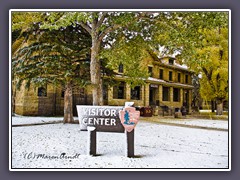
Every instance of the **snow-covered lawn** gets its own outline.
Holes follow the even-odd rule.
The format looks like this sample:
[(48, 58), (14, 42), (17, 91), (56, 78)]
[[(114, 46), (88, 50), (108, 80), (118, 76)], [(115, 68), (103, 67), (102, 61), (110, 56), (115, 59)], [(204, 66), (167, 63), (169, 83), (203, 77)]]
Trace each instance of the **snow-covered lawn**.
[[(172, 119), (160, 117), (158, 116), (154, 116), (152, 117), (140, 117), (140, 120), (146, 120), (150, 119), (150, 121), (162, 122), (166, 123), (177, 124), (181, 124), (185, 125), (203, 127), (216, 128), (228, 130), (228, 121), (226, 120), (217, 120), (197, 119), (182, 119), (172, 118)], [(63, 117), (45, 117), (21, 116), (17, 115), (13, 117), (12, 118), (12, 125), (16, 125), (33, 124), (39, 124), (50, 123), (61, 122), (63, 121)], [(74, 117), (74, 120), (78, 120), (78, 117)]]
[[(21, 116), (17, 115), (12, 117), (12, 125), (17, 125), (32, 124), (49, 123), (54, 122), (58, 122), (63, 121), (63, 117), (42, 117), (26, 116)], [(74, 117), (75, 120), (77, 120), (77, 117)]]
[(219, 129), (228, 130), (228, 121), (226, 120), (215, 120), (199, 119), (179, 119), (181, 120), (175, 119), (162, 119), (158, 118), (161, 120), (157, 120), (157, 122), (161, 122), (175, 124), (179, 124), (186, 125), (194, 127), (203, 127), (214, 128)]
[(188, 125), (195, 126), (210, 127), (215, 128), (228, 129), (228, 121), (220, 120), (190, 120), (186, 121), (172, 121), (175, 123)]
[[(12, 127), (12, 168), (212, 168), (228, 168), (229, 164), (228, 153), (228, 131), (219, 131), (172, 126), (164, 125), (151, 122), (140, 121), (135, 128), (135, 158), (128, 158), (125, 156), (126, 146), (126, 135), (123, 133), (109, 133), (97, 132), (97, 152), (98, 156), (93, 157), (86, 154), (87, 136), (87, 132), (79, 130), (79, 124), (52, 124), (36, 126)], [(13, 124), (19, 117), (12, 118)], [(50, 121), (50, 118), (46, 118), (45, 121)], [(25, 121), (23, 117), (21, 122)], [(45, 119), (40, 118), (41, 121)], [(54, 117), (52, 120), (56, 120)]]

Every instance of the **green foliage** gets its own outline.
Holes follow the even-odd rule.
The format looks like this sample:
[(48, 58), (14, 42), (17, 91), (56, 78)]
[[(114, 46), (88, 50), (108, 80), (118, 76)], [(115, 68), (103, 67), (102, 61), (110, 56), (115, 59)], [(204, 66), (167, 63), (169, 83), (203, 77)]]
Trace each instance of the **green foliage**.
[(122, 40), (118, 41), (119, 42), (114, 43), (110, 49), (105, 49), (101, 54), (101, 56), (110, 60), (107, 65), (108, 68), (116, 69), (120, 64), (122, 64), (124, 68), (124, 73), (121, 75), (128, 77), (126, 81), (134, 87), (134, 86), (139, 85), (144, 83), (144, 79), (148, 78), (148, 74), (147, 67), (143, 65), (144, 58), (148, 55), (146, 51), (147, 46), (140, 37), (137, 37), (128, 41), (125, 40), (125, 37), (123, 37)]
[(90, 52), (90, 47), (91, 43), (89, 39), (89, 35), (79, 26), (69, 26), (65, 28), (58, 30), (51, 30), (53, 31), (35, 29), (34, 33), (30, 35), (26, 44), (24, 47), (19, 49), (14, 57), (12, 64), (12, 68), (14, 76), (18, 81), (18, 88), (23, 81), (26, 80), (27, 87), (32, 83), (38, 86), (48, 83), (53, 83), (57, 85), (63, 86), (66, 82), (71, 82), (75, 85), (82, 86), (86, 86), (89, 82), (89, 60), (87, 56)]
[[(124, 65), (125, 71), (123, 75), (129, 77), (127, 81), (133, 86), (143, 83), (143, 79), (148, 77), (147, 69), (143, 66), (144, 58), (148, 55), (145, 50), (152, 49), (156, 50), (161, 46), (165, 48), (164, 56), (176, 52), (180, 53), (178, 60), (187, 65), (197, 73), (202, 73), (201, 88), (201, 95), (207, 98), (227, 98), (228, 84), (228, 12), (159, 12), (155, 13), (149, 12), (38, 12), (15, 12), (12, 16), (13, 25), (12, 31), (20, 30), (26, 32), (30, 35), (35, 31), (31, 30), (38, 27), (44, 32), (48, 30), (56, 34), (44, 33), (45, 39), (52, 39), (43, 43), (29, 43), (27, 48), (23, 48), (20, 52), (24, 53), (19, 60), (18, 64), (24, 64), (23, 59), (28, 59), (28, 64), (34, 67), (41, 68), (42, 73), (51, 73), (52, 66), (56, 68), (56, 72), (61, 73), (65, 72), (63, 78), (72, 77), (74, 70), (69, 69), (72, 63), (75, 68), (80, 64), (74, 61), (77, 57), (81, 59), (86, 55), (86, 48), (80, 49), (74, 42), (81, 42), (70, 39), (64, 43), (56, 39), (65, 39), (61, 33), (66, 31), (66, 27), (75, 27), (80, 26), (85, 29), (90, 41), (90, 47), (95, 41), (101, 47), (97, 57), (102, 60), (102, 71), (107, 72), (109, 76), (120, 63)], [(72, 38), (76, 39), (80, 34), (75, 31), (70, 30)], [(27, 64), (23, 69), (18, 71), (28, 72)], [(34, 41), (36, 41), (35, 36), (29, 36)], [(44, 62), (40, 62), (40, 57), (44, 57)], [(81, 58), (77, 55), (77, 51), (81, 54)], [(38, 34), (37, 39), (43, 36)], [(16, 50), (19, 42), (16, 41)], [(59, 61), (63, 62), (60, 66)], [(36, 63), (30, 64), (34, 61)]]
[(45, 13), (41, 12), (12, 12), (11, 16), (12, 24), (12, 32), (18, 30), (22, 31), (23, 32), (28, 31), (31, 27), (44, 20)]
[[(108, 69), (113, 69), (117, 67), (121, 62), (126, 70), (124, 75), (129, 77), (128, 78), (129, 83), (134, 85), (144, 83), (143, 79), (147, 77), (148, 75), (146, 68), (141, 65), (144, 57), (147, 55), (144, 49), (149, 48), (149, 45), (145, 42), (147, 37), (149, 38), (151, 34), (147, 31), (153, 26), (149, 26), (149, 21), (143, 13), (137, 12), (69, 12), (63, 12), (59, 13), (53, 12), (49, 12), (47, 18), (47, 19), (40, 28), (58, 29), (67, 25), (72, 24), (79, 24), (87, 30), (93, 39), (95, 39), (101, 46), (101, 51), (98, 57), (102, 60)], [(110, 48), (106, 48), (107, 45)]]
[[(155, 28), (156, 32), (153, 38), (153, 42), (157, 44), (158, 43), (165, 48), (163, 54), (171, 54), (175, 52), (180, 53), (177, 57), (181, 62), (186, 65), (197, 74), (201, 73), (202, 77), (200, 83), (200, 93), (203, 98), (208, 100), (227, 99), (228, 97), (228, 21), (229, 23), (228, 12), (167, 12), (159, 15), (155, 18), (156, 24)], [(159, 48), (156, 45), (155, 48)]]
[(66, 27), (72, 24), (74, 22), (72, 22), (75, 16), (75, 13), (71, 12), (47, 12), (46, 18), (45, 19), (40, 26), (43, 29), (58, 30), (58, 29)]
[(225, 99), (228, 97), (228, 16), (227, 12), (200, 12), (198, 13), (187, 13), (182, 15), (186, 27), (183, 26), (178, 28), (185, 38), (176, 41), (181, 48), (181, 53), (178, 57), (193, 70), (197, 73), (202, 73), (202, 78), (200, 82), (200, 93), (203, 98), (208, 100)]

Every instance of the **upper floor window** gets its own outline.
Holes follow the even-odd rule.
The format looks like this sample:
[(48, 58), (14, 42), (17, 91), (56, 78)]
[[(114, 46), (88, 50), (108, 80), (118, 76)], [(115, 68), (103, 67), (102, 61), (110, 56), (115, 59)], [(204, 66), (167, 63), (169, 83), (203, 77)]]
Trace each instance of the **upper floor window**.
[(187, 85), (189, 81), (188, 80), (188, 75), (185, 75), (185, 82)]
[(151, 78), (153, 75), (153, 67), (149, 66), (148, 67), (148, 72)]
[(122, 62), (119, 66), (118, 72), (121, 73), (123, 73), (123, 66)]
[(169, 59), (169, 64), (173, 65), (174, 61), (174, 59), (172, 58)]
[(163, 79), (163, 69), (160, 69), (159, 74), (159, 79)]
[(47, 89), (43, 87), (39, 87), (38, 90), (38, 96), (41, 97), (46, 97), (47, 95)]
[(169, 71), (169, 81), (172, 81), (172, 71)]
[(181, 73), (178, 73), (178, 82), (181, 82)]

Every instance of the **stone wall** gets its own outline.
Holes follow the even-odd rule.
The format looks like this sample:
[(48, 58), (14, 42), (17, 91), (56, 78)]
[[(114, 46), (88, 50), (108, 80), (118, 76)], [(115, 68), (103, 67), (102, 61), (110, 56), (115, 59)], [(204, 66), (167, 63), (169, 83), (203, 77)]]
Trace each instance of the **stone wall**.
[[(52, 85), (48, 85), (47, 88), (47, 96), (38, 96), (38, 88), (30, 87), (28, 91), (26, 88), (25, 90), (24, 85), (20, 88), (21, 89), (16, 91), (15, 104), (15, 113), (20, 115), (29, 116), (62, 116), (64, 113), (64, 97), (62, 94), (62, 90), (61, 88), (57, 88)], [(81, 94), (77, 91), (73, 91), (73, 112), (74, 116), (77, 116), (77, 112), (76, 105), (81, 105), (85, 104), (90, 105), (92, 104), (92, 98), (91, 91), (84, 91), (84, 94)]]
[(25, 90), (23, 86), (21, 86), (20, 90), (13, 89), (15, 90), (12, 90), (16, 92), (12, 94), (15, 94), (15, 97), (13, 97), (14, 99), (15, 112), (14, 113), (21, 115), (25, 114), (24, 113), (24, 98)]
[(20, 89), (16, 91), (15, 104), (15, 112), (16, 114), (25, 115), (38, 115), (38, 99), (36, 93), (37, 95), (37, 91), (35, 88), (31, 87), (29, 89), (25, 89), (25, 84), (23, 84)]

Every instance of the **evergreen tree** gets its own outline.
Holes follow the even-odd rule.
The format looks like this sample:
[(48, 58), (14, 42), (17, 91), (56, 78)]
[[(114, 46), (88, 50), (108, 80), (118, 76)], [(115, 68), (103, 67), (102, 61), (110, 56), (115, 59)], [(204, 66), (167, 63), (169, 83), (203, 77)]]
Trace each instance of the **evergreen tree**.
[(20, 87), (24, 80), (26, 83), (26, 88), (33, 84), (38, 86), (51, 83), (57, 86), (64, 87), (64, 123), (73, 123), (72, 98), (72, 88), (75, 86), (85, 87), (89, 82), (89, 58), (91, 42), (88, 33), (78, 25), (72, 25), (52, 31), (48, 30), (39, 29), (39, 25), (35, 24), (32, 29), (27, 32), (28, 36), (27, 40), (25, 43), (15, 54), (12, 66), (14, 77), (18, 80), (17, 87)]

